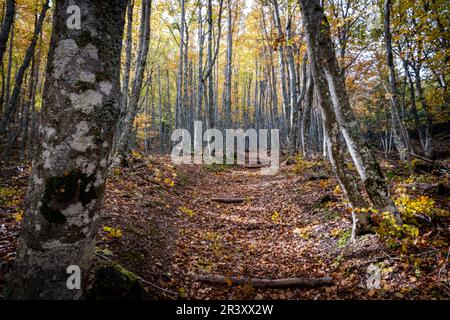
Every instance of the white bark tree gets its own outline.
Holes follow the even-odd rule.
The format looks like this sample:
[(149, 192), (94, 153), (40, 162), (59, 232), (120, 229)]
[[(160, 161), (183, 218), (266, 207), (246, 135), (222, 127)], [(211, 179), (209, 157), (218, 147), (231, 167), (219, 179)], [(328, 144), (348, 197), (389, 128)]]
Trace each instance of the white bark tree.
[[(16, 275), (11, 294), (15, 299), (77, 299), (82, 297), (94, 251), (100, 211), (108, 169), (108, 160), (121, 102), (119, 73), (123, 31), (127, 0), (94, 1), (90, 0), (62, 0), (55, 3), (52, 34), (44, 95), (42, 123), (30, 181), (23, 230), (19, 243), (16, 264)], [(66, 272), (69, 265), (78, 265), (81, 271), (81, 290), (69, 290), (66, 284), (68, 276)], [(66, 24), (68, 6), (76, 4), (81, 10), (81, 30), (69, 29)]]

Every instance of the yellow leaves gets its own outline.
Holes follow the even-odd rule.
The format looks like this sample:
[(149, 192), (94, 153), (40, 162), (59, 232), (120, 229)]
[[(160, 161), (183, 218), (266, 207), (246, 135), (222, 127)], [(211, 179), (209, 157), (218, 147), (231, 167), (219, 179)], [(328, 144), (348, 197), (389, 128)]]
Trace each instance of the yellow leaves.
[(355, 213), (366, 213), (379, 214), (379, 210), (375, 209), (371, 207), (369, 208), (356, 208), (354, 209)]
[(159, 169), (155, 168), (155, 176), (153, 180), (158, 183), (161, 182), (161, 173)]
[[(153, 182), (158, 183), (162, 182), (167, 186), (171, 187), (175, 186), (175, 179), (178, 175), (173, 171), (173, 167), (171, 166), (167, 166), (169, 173), (166, 172), (162, 173), (160, 169), (156, 168), (154, 168), (154, 175)], [(167, 174), (170, 174), (170, 177), (167, 177)]]
[(294, 174), (300, 174), (304, 173), (306, 170), (319, 166), (321, 163), (319, 161), (307, 160), (302, 157), (300, 154), (290, 159), (294, 160), (294, 164), (290, 171)]
[(389, 100), (393, 99), (394, 95), (390, 93), (386, 93), (385, 95), (385, 99)]
[(108, 238), (120, 238), (122, 237), (122, 233), (121, 229), (111, 228), (113, 227), (104, 226), (103, 229), (107, 234), (106, 234)]
[(343, 194), (342, 193), (342, 191), (339, 185), (337, 185), (333, 191), (334, 194), (337, 195)]
[(166, 178), (165, 177), (164, 182), (167, 186), (173, 187), (175, 184), (175, 183), (172, 179), (168, 178)]
[(222, 237), (218, 233), (214, 232), (205, 232), (207, 233), (203, 234), (202, 238), (207, 244), (208, 242), (209, 247), (212, 251), (215, 256), (221, 256), (223, 253)]
[(131, 153), (131, 155), (133, 159), (137, 159), (142, 160), (144, 156), (143, 154), (135, 150), (134, 149)]
[[(399, 210), (404, 220), (412, 220), (418, 214), (427, 215), (425, 216), (430, 216), (434, 213), (435, 209), (434, 205), (435, 201), (427, 196), (420, 196), (415, 199), (411, 199), (409, 195), (402, 193), (399, 197), (395, 199), (395, 203)], [(405, 190), (400, 190), (403, 192)]]
[(8, 207), (12, 207), (20, 205), (21, 201), (21, 195), (19, 191), (15, 188), (1, 188), (0, 186), (0, 205), (3, 205)]
[(335, 228), (331, 230), (330, 233), (331, 236), (336, 237), (340, 236), (344, 231), (342, 229), (338, 228)]
[(395, 217), (392, 213), (388, 212), (383, 212), (381, 215), (381, 219), (379, 223), (379, 226), (374, 229), (381, 237), (385, 241), (387, 245), (393, 248), (398, 247), (402, 253), (407, 253), (409, 246), (417, 244), (417, 241), (420, 233), (418, 227), (412, 224), (405, 223), (401, 225), (397, 224)]
[(12, 216), (17, 223), (23, 220), (24, 214), (23, 210), (21, 209), (22, 199), (23, 196), (21, 191), (15, 188), (6, 188), (0, 187), (0, 206), (7, 207), (9, 212), (16, 212)]
[(278, 211), (276, 211), (272, 214), (271, 218), (272, 222), (276, 224), (277, 224), (281, 223), (281, 219), (280, 214)]
[(18, 212), (13, 216), (16, 222), (19, 222), (23, 220), (24, 215), (23, 211), (20, 211)]
[(185, 207), (179, 207), (178, 210), (183, 213), (191, 217), (195, 215), (195, 212), (192, 210)]
[(408, 235), (413, 238), (417, 238), (419, 235), (419, 229), (417, 227), (412, 225), (404, 224), (403, 227), (403, 231)]
[(306, 226), (308, 227), (300, 228), (295, 228), (293, 232), (295, 236), (296, 235), (298, 237), (306, 240), (310, 238), (311, 234), (311, 226)]
[(114, 168), (113, 173), (112, 172), (113, 176), (117, 177), (117, 176), (121, 175), (121, 169), (119, 167), (115, 167), (117, 168)]

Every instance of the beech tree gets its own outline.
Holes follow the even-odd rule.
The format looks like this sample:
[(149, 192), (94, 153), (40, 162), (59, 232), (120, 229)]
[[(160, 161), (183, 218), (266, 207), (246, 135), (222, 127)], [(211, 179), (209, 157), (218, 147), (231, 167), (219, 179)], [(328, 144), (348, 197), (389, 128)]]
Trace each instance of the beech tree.
[[(126, 161), (127, 156), (130, 154), (133, 142), (134, 134), (134, 121), (139, 111), (140, 100), (149, 48), (150, 38), (150, 21), (152, 5), (152, 0), (143, 0), (142, 3), (141, 11), (140, 34), (135, 66), (134, 75), (131, 87), (131, 92), (129, 102), (123, 108), (122, 116), (120, 120), (117, 147), (119, 162)], [(125, 81), (129, 80), (124, 78), (123, 90), (128, 89), (128, 84), (125, 88)], [(130, 71), (127, 64), (126, 67), (126, 74)], [(125, 98), (121, 103), (126, 103)], [(130, 29), (132, 25), (132, 22), (130, 22)], [(129, 92), (124, 92), (121, 94), (126, 94)]]
[[(338, 124), (343, 135), (356, 168), (369, 196), (377, 209), (394, 213), (398, 223), (402, 223), (397, 209), (389, 194), (381, 169), (373, 153), (363, 137), (350, 105), (346, 90), (343, 76), (339, 68), (330, 35), (329, 25), (324, 13), (323, 8), (318, 0), (300, 0), (301, 10), (306, 35), (308, 52), (314, 83), (318, 90), (320, 99), (319, 103), (323, 111), (327, 138), (327, 143), (336, 144), (337, 128)], [(350, 203), (353, 197), (357, 198), (356, 190), (352, 190), (347, 187), (346, 192), (349, 196)], [(353, 183), (346, 183), (341, 174), (340, 181), (343, 186), (349, 186)], [(362, 217), (358, 222), (363, 226), (369, 221)], [(329, 149), (334, 147), (328, 145)], [(340, 173), (336, 170), (338, 177)]]
[(384, 4), (384, 35), (386, 46), (386, 61), (389, 72), (389, 86), (390, 88), (389, 93), (392, 104), (391, 115), (392, 126), (394, 138), (394, 143), (399, 153), (400, 159), (404, 162), (410, 163), (410, 147), (407, 135), (400, 117), (399, 111), (400, 107), (399, 95), (396, 80), (395, 70), (393, 58), (392, 37), (390, 23), (391, 0), (386, 0)]
[[(23, 299), (77, 299), (82, 297), (94, 252), (99, 216), (108, 168), (108, 157), (110, 152), (121, 100), (119, 80), (120, 55), (127, 1), (123, 0), (79, 0), (75, 1), (64, 0), (55, 2), (53, 26), (45, 86), (42, 123), (39, 135), (39, 142), (33, 162), (24, 221), (24, 227), (19, 243), (16, 265), (16, 275), (11, 297)], [(81, 269), (81, 290), (69, 290), (66, 284), (67, 268), (73, 264)], [(71, 29), (66, 25), (69, 15), (66, 9), (71, 5), (79, 6), (81, 14), (81, 29)]]

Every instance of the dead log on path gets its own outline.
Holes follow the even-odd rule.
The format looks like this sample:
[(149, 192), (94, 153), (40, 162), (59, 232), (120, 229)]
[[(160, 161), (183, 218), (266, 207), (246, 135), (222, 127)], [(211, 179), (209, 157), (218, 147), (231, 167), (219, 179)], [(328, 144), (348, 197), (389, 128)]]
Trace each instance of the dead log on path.
[(246, 169), (258, 169), (263, 168), (270, 167), (270, 164), (266, 163), (259, 163), (255, 164), (246, 164), (242, 166)]
[(210, 200), (214, 202), (225, 203), (241, 203), (245, 201), (247, 199), (245, 198), (211, 198)]
[(199, 275), (195, 278), (199, 281), (212, 284), (218, 284), (237, 285), (250, 284), (256, 288), (277, 288), (300, 287), (312, 287), (332, 284), (333, 278), (331, 277), (306, 278), (302, 277), (298, 278), (271, 279), (253, 278), (249, 278), (227, 277), (219, 275)]

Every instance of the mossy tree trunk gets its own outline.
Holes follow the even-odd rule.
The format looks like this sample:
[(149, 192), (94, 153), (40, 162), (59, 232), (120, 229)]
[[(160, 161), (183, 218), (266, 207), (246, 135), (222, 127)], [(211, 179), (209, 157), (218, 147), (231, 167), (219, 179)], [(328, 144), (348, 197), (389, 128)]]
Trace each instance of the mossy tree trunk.
[[(42, 124), (30, 179), (23, 232), (19, 241), (15, 278), (10, 297), (17, 299), (77, 299), (82, 297), (88, 270), (93, 258), (100, 211), (108, 169), (108, 160), (120, 107), (121, 97), (119, 81), (119, 72), (126, 0), (63, 0), (55, 2), (53, 25), (44, 93)], [(77, 265), (81, 270), (81, 290), (69, 290), (66, 283), (69, 276), (66, 272), (69, 265)], [(81, 29), (69, 29), (67, 23), (69, 16), (67, 10), (70, 5), (79, 6), (81, 14)]]

